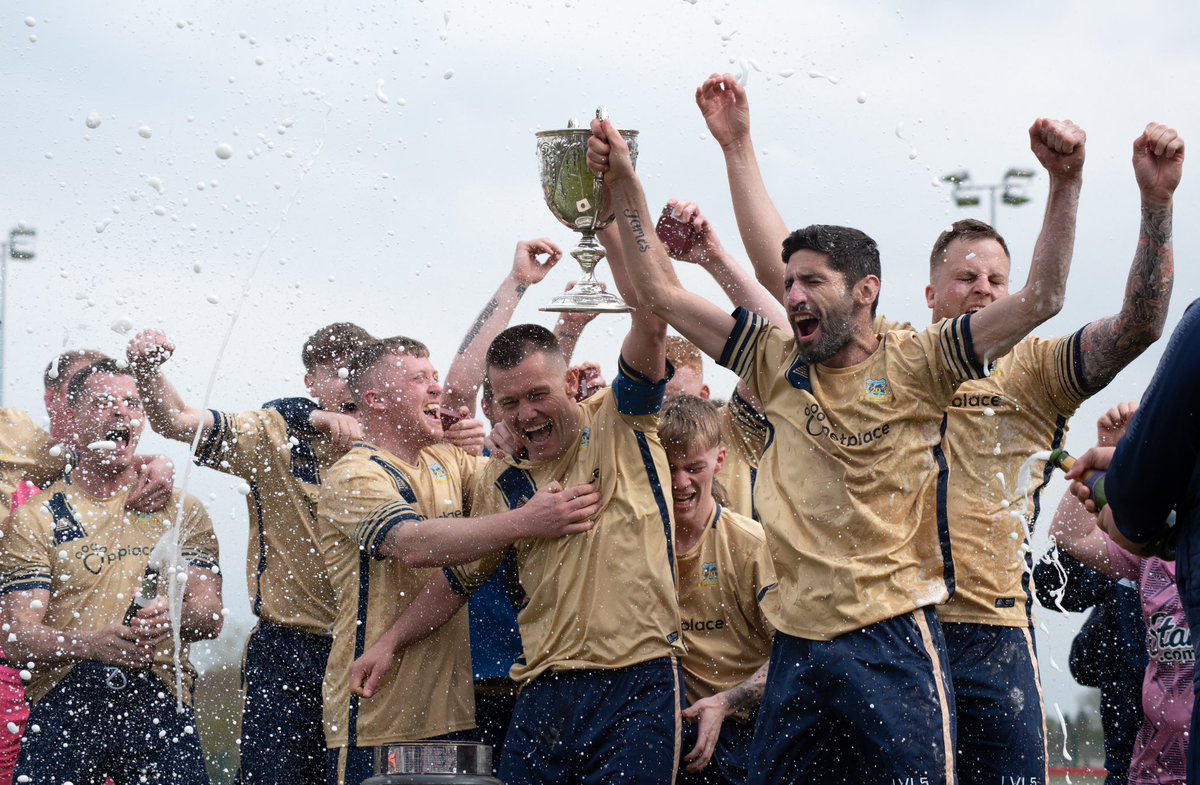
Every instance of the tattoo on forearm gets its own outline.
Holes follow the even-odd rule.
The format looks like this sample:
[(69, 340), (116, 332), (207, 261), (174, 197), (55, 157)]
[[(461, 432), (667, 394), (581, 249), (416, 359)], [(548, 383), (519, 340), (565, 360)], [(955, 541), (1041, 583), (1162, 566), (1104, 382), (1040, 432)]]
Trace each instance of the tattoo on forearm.
[(516, 289), (516, 293), (518, 297), (522, 297), (528, 289), (528, 285), (524, 284), (517, 284)]
[(728, 698), (729, 711), (735, 713), (749, 710), (757, 706), (761, 703), (764, 694), (767, 675), (767, 668), (764, 666), (757, 671), (748, 679), (730, 690)]
[(640, 253), (647, 253), (650, 249), (650, 245), (646, 239), (644, 228), (639, 211), (629, 208), (623, 209), (623, 215), (627, 220), (636, 242)]
[(456, 353), (460, 356), (466, 353), (470, 345), (478, 336), (482, 329), (495, 313), (499, 306), (499, 301), (494, 297), (481, 311), (468, 331)]
[(1122, 309), (1117, 315), (1093, 322), (1083, 333), (1084, 379), (1090, 388), (1096, 389), (1108, 383), (1116, 374), (1150, 345), (1161, 334), (1165, 321), (1174, 278), (1171, 208), (1143, 208), (1140, 236), (1128, 279)]

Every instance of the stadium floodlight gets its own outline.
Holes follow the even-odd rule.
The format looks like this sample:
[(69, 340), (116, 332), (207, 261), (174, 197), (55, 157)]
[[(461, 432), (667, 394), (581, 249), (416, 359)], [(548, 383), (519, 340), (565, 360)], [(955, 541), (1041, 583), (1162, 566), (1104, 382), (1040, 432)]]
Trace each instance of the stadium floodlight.
[(36, 230), (23, 223), (11, 230), (7, 242), (1, 243), (2, 251), (0, 255), (0, 405), (3, 401), (4, 385), (4, 340), (7, 324), (5, 302), (6, 304), (7, 267), (9, 259), (26, 261), (33, 260), (36, 255), (35, 248)]
[(1036, 171), (1014, 167), (1010, 167), (1005, 173), (1000, 183), (992, 184), (977, 184), (971, 181), (970, 173), (965, 169), (947, 173), (940, 178), (941, 182), (952, 185), (951, 196), (956, 206), (961, 208), (978, 207), (982, 202), (982, 193), (986, 191), (989, 195), (990, 217), (990, 224), (995, 228), (997, 222), (996, 217), (997, 194), (1000, 193), (1000, 201), (1011, 206), (1019, 206), (1032, 201), (1025, 190), (1027, 182), (1036, 176)]

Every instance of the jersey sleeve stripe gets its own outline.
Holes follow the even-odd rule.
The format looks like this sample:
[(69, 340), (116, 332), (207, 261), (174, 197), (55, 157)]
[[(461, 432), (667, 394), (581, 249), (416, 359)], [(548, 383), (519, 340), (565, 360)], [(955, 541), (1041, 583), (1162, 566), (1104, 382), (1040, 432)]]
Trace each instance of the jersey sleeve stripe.
[(215, 468), (219, 462), (220, 448), (228, 432), (232, 430), (232, 416), (210, 408), (213, 419), (213, 425), (207, 437), (202, 437), (197, 446), (197, 450), (194, 456), (194, 462), (198, 465), (207, 466)]
[(941, 344), (947, 366), (957, 381), (983, 378), (988, 374), (984, 364), (977, 359), (970, 330), (970, 313), (943, 323), (940, 333)]
[(733, 371), (740, 377), (744, 378), (753, 353), (752, 348), (763, 323), (762, 319), (739, 306), (734, 312), (735, 324), (719, 359), (719, 364)]
[(48, 573), (40, 572), (32, 573), (25, 574), (12, 574), (0, 586), (0, 596), (22, 591), (51, 590), (51, 577)]
[(667, 375), (664, 379), (657, 382), (652, 381), (628, 365), (622, 356), (618, 363), (618, 372), (612, 386), (618, 410), (622, 415), (637, 416), (655, 414), (660, 410), (665, 396), (666, 384), (673, 374), (673, 368), (668, 362)]
[(1080, 401), (1097, 392), (1100, 388), (1092, 389), (1087, 385), (1084, 374), (1082, 343), (1082, 336), (1083, 330), (1081, 329), (1062, 342), (1058, 349), (1058, 358), (1057, 367), (1062, 387)]
[(360, 546), (375, 559), (382, 559), (379, 550), (388, 532), (393, 528), (406, 522), (423, 520), (410, 505), (402, 502), (392, 502), (374, 509), (356, 528), (356, 537)]

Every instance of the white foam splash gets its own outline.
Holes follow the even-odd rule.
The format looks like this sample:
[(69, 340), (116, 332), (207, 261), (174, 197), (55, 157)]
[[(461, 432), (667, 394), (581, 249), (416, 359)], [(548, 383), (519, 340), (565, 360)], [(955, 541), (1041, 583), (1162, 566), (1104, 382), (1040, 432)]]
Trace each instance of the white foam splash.
[(1067, 724), (1058, 703), (1055, 703), (1054, 706), (1056, 713), (1061, 725), (1063, 734), (1063, 745), (1062, 754), (1065, 760), (1070, 761), (1072, 757), (1069, 752), (1067, 746)]

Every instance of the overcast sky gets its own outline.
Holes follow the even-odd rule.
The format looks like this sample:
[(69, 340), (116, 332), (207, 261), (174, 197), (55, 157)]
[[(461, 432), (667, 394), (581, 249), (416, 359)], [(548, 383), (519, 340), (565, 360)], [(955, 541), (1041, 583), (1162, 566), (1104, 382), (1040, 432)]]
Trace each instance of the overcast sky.
[[(1026, 130), (1038, 115), (1073, 119), (1090, 135), (1075, 257), (1065, 309), (1039, 333), (1059, 335), (1117, 310), (1138, 234), (1138, 197), (1130, 163), (1131, 142), (1150, 119), (1172, 124), (1187, 136), (1200, 126), (1186, 75), (1200, 73), (1195, 37), (1200, 11), (1194, 3), (719, 2), (696, 0), (351, 3), (79, 2), (9, 3), (0, 19), (4, 178), (0, 227), (26, 222), (37, 229), (36, 261), (9, 263), (2, 401), (42, 416), (38, 374), (59, 348), (87, 346), (122, 354), (128, 328), (162, 327), (179, 346), (167, 370), (190, 402), (201, 403), (210, 373), (218, 369), (210, 405), (236, 411), (303, 390), (300, 348), (305, 337), (326, 322), (351, 319), (379, 335), (403, 333), (425, 340), (443, 374), (469, 322), (506, 272), (515, 240), (545, 235), (568, 247), (576, 237), (553, 219), (541, 200), (532, 133), (588, 117), (603, 103), (619, 126), (641, 130), (639, 167), (652, 209), (672, 197), (695, 199), (713, 219), (729, 247), (740, 252), (720, 154), (694, 105), (693, 90), (713, 70), (747, 74), (754, 131), (769, 189), (790, 226), (829, 222), (860, 227), (878, 240), (883, 255), (883, 312), (923, 325), (928, 248), (944, 226), (961, 217), (988, 219), (988, 210), (955, 208), (939, 176), (966, 168), (978, 182), (995, 183), (1009, 167), (1036, 168)], [(251, 624), (242, 573), (247, 523), (236, 480), (196, 469), (189, 486), (210, 504), (228, 569), (227, 602), (242, 629)], [(1176, 200), (1177, 277), (1169, 327), (1198, 292), (1193, 257), (1200, 173), (1187, 172)], [(1094, 421), (1109, 404), (1139, 397), (1161, 350), (1160, 343), (1080, 411), (1067, 445), (1080, 452), (1094, 440)], [(1014, 255), (1014, 289), (1023, 281), (1045, 203), (1045, 174), (1032, 181), (1028, 206), (998, 208), (998, 223)], [(1048, 704), (1073, 706), (1079, 693), (1065, 672), (1071, 627), (1055, 614), (1041, 614), (1053, 633), (1039, 637)], [(578, 357), (602, 360), (610, 371), (628, 319), (602, 316), (582, 342)], [(518, 310), (518, 320), (552, 321), (535, 309), (576, 274), (568, 258)], [(145, 446), (183, 458), (186, 450), (151, 436)], [(688, 285), (718, 298), (716, 287), (689, 269)], [(713, 369), (716, 391), (732, 386), (732, 376)]]

